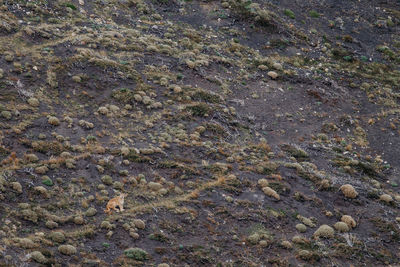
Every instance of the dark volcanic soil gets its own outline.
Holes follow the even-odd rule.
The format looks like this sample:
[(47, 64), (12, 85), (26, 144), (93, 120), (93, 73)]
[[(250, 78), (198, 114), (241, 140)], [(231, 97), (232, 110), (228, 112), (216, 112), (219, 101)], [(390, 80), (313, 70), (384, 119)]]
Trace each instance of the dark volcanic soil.
[[(0, 1), (0, 266), (381, 266), (396, 266), (400, 264), (400, 154), (399, 90), (400, 86), (400, 1), (247, 1), (243, 0), (209, 1), (150, 0), (66, 1)], [(126, 193), (122, 212), (104, 213), (108, 202), (122, 193)]]

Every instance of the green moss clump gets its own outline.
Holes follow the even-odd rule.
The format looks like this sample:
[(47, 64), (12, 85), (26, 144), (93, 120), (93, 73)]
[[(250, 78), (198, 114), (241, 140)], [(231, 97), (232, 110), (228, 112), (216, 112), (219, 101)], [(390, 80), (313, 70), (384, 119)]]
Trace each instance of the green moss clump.
[(148, 253), (142, 249), (138, 248), (129, 248), (124, 251), (124, 253), (126, 257), (140, 261), (143, 261), (148, 259)]
[(74, 4), (70, 3), (65, 3), (65, 6), (71, 8), (73, 10), (77, 10), (76, 6)]
[(319, 18), (320, 16), (320, 15), (317, 11), (313, 10), (312, 9), (309, 13), (310, 17), (315, 18)]
[(92, 207), (88, 209), (85, 213), (86, 216), (91, 217), (97, 214), (97, 210), (94, 208)]
[(49, 177), (45, 177), (42, 181), (43, 184), (47, 186), (53, 186), (53, 182), (52, 181)]
[(112, 177), (108, 175), (105, 175), (101, 177), (101, 181), (106, 185), (112, 185), (113, 183)]
[(284, 12), (285, 15), (292, 19), (295, 19), (295, 15), (293, 11), (289, 9), (285, 9)]
[(7, 111), (2, 111), (0, 114), (2, 117), (8, 120), (9, 120), (13, 117), (12, 116), (11, 112)]

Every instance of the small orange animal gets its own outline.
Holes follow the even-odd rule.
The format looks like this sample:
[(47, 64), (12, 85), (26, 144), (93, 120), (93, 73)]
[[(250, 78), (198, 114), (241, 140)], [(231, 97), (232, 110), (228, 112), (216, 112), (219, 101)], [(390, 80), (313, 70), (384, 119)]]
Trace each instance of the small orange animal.
[[(109, 216), (112, 212), (112, 210), (114, 210), (118, 212), (120, 211), (124, 211), (123, 204), (124, 206), (124, 197), (127, 195), (123, 193), (122, 192), (119, 196), (115, 197), (108, 201), (107, 205), (106, 206), (105, 213), (109, 214)], [(119, 209), (115, 208), (118, 207)]]

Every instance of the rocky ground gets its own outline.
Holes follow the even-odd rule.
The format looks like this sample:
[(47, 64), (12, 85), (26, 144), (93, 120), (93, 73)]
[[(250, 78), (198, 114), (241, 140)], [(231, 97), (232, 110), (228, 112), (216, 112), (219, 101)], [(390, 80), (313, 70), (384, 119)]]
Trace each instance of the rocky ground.
[[(0, 266), (389, 266), (398, 266), (400, 262), (400, 34), (400, 2), (395, 0), (335, 1), (293, 0), (269, 1), (225, 0), (221, 1), (137, 0), (76, 0), (71, 1), (23, 0), (0, 0)], [(126, 193), (124, 211), (107, 215), (104, 210), (108, 201), (121, 193)]]

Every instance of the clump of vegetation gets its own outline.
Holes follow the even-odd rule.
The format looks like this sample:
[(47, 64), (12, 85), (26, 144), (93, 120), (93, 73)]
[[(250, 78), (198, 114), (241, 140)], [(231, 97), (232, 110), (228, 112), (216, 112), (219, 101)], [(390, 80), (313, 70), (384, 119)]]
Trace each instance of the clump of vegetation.
[(289, 9), (285, 9), (284, 12), (284, 14), (288, 17), (292, 19), (295, 19), (295, 15), (293, 11)]
[(129, 248), (124, 251), (124, 253), (126, 257), (134, 259), (139, 261), (143, 261), (148, 259), (148, 253), (144, 250), (140, 248)]
[(393, 200), (392, 196), (391, 196), (388, 194), (382, 194), (379, 198), (380, 200), (386, 203), (391, 203)]
[(70, 245), (61, 245), (58, 247), (58, 251), (63, 254), (66, 255), (73, 255), (77, 253), (77, 249), (74, 246)]
[(331, 227), (327, 225), (322, 225), (314, 232), (313, 236), (316, 238), (322, 237), (325, 238), (333, 238), (334, 236), (334, 229)]
[(285, 144), (281, 146), (281, 149), (297, 159), (301, 160), (305, 160), (309, 158), (309, 157), (308, 153), (300, 148), (297, 147), (289, 144)]
[[(399, 265), (397, 246), (400, 239), (397, 210), (399, 201), (395, 142), (400, 129), (399, 100), (400, 73), (398, 69), (400, 42), (395, 35), (400, 19), (389, 0), (383, 10), (374, 0), (367, 5), (354, 0), (349, 11), (338, 15), (339, 7), (316, 11), (312, 1), (303, 0), (300, 10), (291, 2), (235, 0), (210, 1), (125, 0), (117, 1), (36, 1), (0, 1), (0, 42), (3, 48), (0, 63), (0, 201), (0, 266), (42, 265), (59, 266), (66, 262), (78, 266), (114, 265), (119, 266), (151, 265), (161, 267), (191, 265), (219, 266), (225, 264), (250, 266), (329, 265), (339, 257), (343, 265), (366, 266)], [(371, 233), (375, 241), (367, 243), (361, 232)], [(232, 248), (245, 245), (245, 256)], [(147, 244), (152, 247), (130, 247), (126, 244)], [(369, 14), (367, 24), (365, 19), (351, 14)], [(265, 255), (270, 250), (283, 257)], [(106, 214), (113, 205), (118, 211)], [(346, 212), (358, 211), (351, 215), (342, 215)], [(371, 40), (364, 40), (367, 31)], [(127, 193), (124, 199), (115, 197)]]
[(349, 227), (346, 223), (342, 222), (338, 222), (334, 224), (334, 227), (337, 231), (342, 232), (347, 232), (349, 231)]
[(34, 251), (29, 254), (30, 258), (37, 262), (41, 264), (46, 264), (47, 262), (47, 258), (39, 251)]
[(265, 187), (263, 187), (262, 190), (266, 195), (274, 198), (277, 200), (280, 200), (280, 196), (279, 195), (276, 191), (271, 188), (267, 186)]
[(152, 159), (150, 157), (143, 155), (142, 155), (135, 149), (130, 149), (129, 152), (124, 158), (132, 162), (143, 163), (148, 162)]
[(344, 215), (341, 217), (341, 221), (347, 224), (350, 228), (350, 229), (356, 227), (357, 224), (356, 223), (354, 219), (349, 215)]
[(219, 95), (213, 94), (202, 90), (198, 90), (200, 91), (196, 91), (192, 96), (192, 99), (195, 100), (199, 101), (200, 100), (210, 103), (216, 103), (214, 104), (220, 103), (222, 102), (221, 98)]
[(340, 189), (345, 196), (345, 197), (349, 198), (353, 198), (352, 199), (357, 197), (358, 195), (357, 191), (355, 190), (353, 186), (349, 184), (345, 184), (340, 187)]
[(309, 16), (313, 18), (319, 18), (320, 16), (320, 15), (317, 11), (313, 10), (312, 9), (309, 13)]
[(194, 116), (204, 117), (209, 115), (211, 111), (211, 110), (210, 106), (205, 103), (199, 103), (194, 105), (188, 106), (186, 107), (186, 111), (187, 110)]
[(278, 22), (278, 17), (272, 12), (266, 9), (261, 8), (259, 4), (251, 1), (229, 0), (230, 7), (233, 11), (242, 16), (246, 18), (249, 18), (253, 20), (257, 23), (262, 26), (272, 26), (276, 27)]

